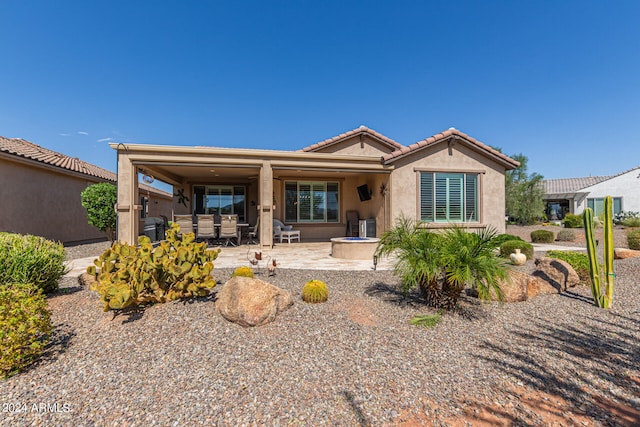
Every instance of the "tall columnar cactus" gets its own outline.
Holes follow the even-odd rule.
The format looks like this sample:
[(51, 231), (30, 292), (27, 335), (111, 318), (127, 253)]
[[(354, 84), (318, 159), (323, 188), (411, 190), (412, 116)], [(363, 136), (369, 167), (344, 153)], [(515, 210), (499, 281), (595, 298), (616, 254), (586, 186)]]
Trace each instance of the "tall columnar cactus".
[(604, 221), (603, 225), (604, 229), (604, 276), (605, 292), (603, 293), (601, 287), (603, 280), (600, 267), (594, 235), (593, 224), (593, 212), (590, 208), (586, 208), (583, 214), (583, 219), (590, 273), (592, 294), (595, 303), (598, 307), (605, 308), (610, 308), (612, 304), (615, 275), (613, 271), (614, 245), (613, 240), (612, 201), (612, 197), (606, 196), (604, 202)]

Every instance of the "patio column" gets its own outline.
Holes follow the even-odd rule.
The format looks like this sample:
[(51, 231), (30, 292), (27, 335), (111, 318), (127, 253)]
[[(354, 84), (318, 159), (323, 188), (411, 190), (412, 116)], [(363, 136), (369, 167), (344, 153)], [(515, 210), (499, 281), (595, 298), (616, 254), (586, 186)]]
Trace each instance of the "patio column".
[(138, 218), (141, 205), (137, 205), (138, 195), (137, 169), (126, 154), (118, 150), (117, 201), (116, 207), (117, 217), (117, 240), (131, 244), (137, 244), (138, 228)]
[(271, 248), (273, 244), (273, 172), (270, 160), (264, 160), (260, 170), (259, 185), (259, 210), (258, 214), (260, 218), (260, 225), (259, 229), (260, 237), (260, 243), (262, 248)]

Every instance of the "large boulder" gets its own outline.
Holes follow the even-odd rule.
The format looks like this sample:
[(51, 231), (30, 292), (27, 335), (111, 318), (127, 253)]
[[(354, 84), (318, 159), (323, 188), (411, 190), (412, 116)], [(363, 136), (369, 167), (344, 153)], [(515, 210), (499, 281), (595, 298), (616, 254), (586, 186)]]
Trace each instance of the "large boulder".
[(631, 258), (640, 257), (640, 251), (624, 248), (615, 248), (614, 251), (614, 258), (617, 259), (624, 259)]
[(278, 313), (293, 305), (293, 299), (290, 292), (281, 289), (271, 284), (258, 279), (237, 276), (228, 281), (217, 294), (216, 307), (222, 316), (229, 321), (245, 326), (259, 326), (273, 321)]
[(571, 265), (562, 260), (544, 257), (535, 260), (536, 269), (533, 273), (534, 276), (540, 279), (540, 294), (549, 294), (560, 293), (580, 283), (580, 278)]
[[(508, 278), (500, 282), (500, 287), (503, 293), (503, 302), (509, 302), (507, 303), (525, 301), (539, 294), (541, 286), (539, 279), (519, 270), (513, 269), (508, 271)], [(493, 291), (491, 293), (491, 300), (497, 301), (497, 297)], [(477, 297), (477, 291), (473, 290), (469, 293)]]

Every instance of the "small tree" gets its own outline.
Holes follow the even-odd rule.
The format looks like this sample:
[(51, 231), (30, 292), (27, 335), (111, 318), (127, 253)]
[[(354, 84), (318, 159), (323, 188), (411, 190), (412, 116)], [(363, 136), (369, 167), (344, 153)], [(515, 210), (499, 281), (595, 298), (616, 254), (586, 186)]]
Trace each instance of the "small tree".
[(507, 215), (522, 225), (532, 224), (537, 220), (544, 217), (544, 210), (545, 206), (543, 198), (544, 192), (542, 185), (543, 176), (537, 173), (527, 174), (527, 157), (522, 154), (518, 154), (510, 157), (520, 162), (520, 166), (513, 170), (505, 172), (505, 193)]
[(115, 232), (117, 217), (114, 207), (117, 201), (117, 188), (113, 184), (107, 183), (99, 183), (88, 186), (81, 193), (81, 201), (82, 205), (87, 211), (88, 219), (88, 223), (105, 233), (112, 243), (115, 239)]

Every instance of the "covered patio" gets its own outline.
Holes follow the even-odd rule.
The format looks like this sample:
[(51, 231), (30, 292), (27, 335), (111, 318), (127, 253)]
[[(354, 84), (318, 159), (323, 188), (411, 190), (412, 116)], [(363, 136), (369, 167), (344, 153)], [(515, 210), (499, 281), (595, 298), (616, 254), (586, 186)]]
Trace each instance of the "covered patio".
[[(384, 189), (390, 187), (390, 174), (395, 166), (381, 163), (380, 158), (374, 156), (245, 149), (207, 147), (159, 146), (119, 143), (110, 146), (117, 151), (118, 165), (118, 202), (116, 206), (118, 218), (118, 240), (134, 244), (141, 233), (140, 214), (142, 206), (138, 192), (138, 176), (143, 175), (166, 182), (173, 187), (173, 215), (233, 214), (238, 216), (238, 222), (254, 225), (259, 221), (258, 238), (260, 248), (272, 248), (274, 244), (273, 233), (273, 220), (277, 219), (301, 232), (302, 242), (328, 242), (331, 238), (347, 235), (347, 211), (357, 211), (360, 219), (375, 219), (377, 236), (389, 226), (390, 197)], [(369, 189), (369, 198), (362, 198), (357, 187)]]

